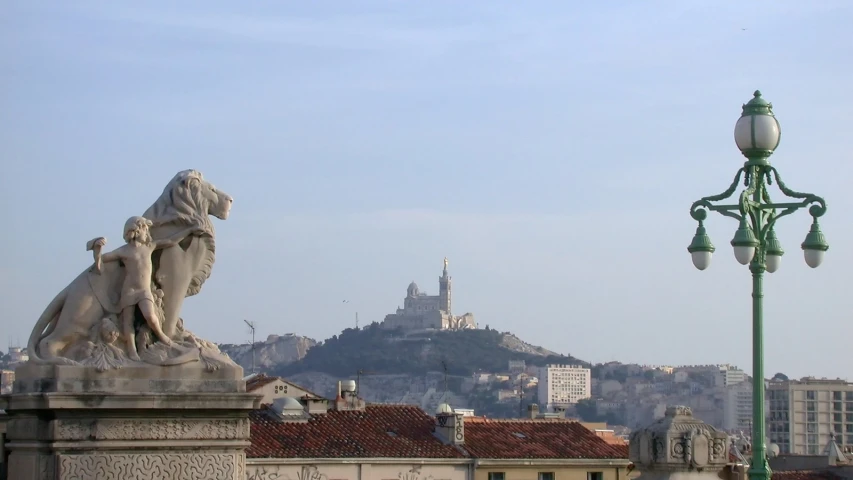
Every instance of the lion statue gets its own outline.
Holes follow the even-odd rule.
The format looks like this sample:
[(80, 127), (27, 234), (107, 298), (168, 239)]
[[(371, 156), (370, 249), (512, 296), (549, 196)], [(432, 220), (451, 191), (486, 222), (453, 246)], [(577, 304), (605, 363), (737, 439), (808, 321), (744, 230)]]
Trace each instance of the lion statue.
[[(150, 232), (153, 239), (163, 239), (188, 226), (194, 226), (204, 230), (204, 235), (188, 237), (175, 246), (156, 251), (152, 256), (154, 285), (163, 291), (163, 307), (162, 330), (170, 339), (179, 336), (178, 325), (184, 297), (196, 295), (210, 275), (215, 258), (215, 231), (210, 215), (226, 221), (233, 201), (231, 196), (218, 190), (196, 170), (184, 170), (175, 175), (165, 188), (162, 194), (142, 215), (153, 222)], [(118, 262), (104, 264), (99, 274), (93, 273), (92, 269), (85, 270), (53, 299), (39, 318), (28, 341), (28, 352), (30, 361), (37, 364), (54, 364), (79, 365), (78, 359), (65, 357), (79, 344), (86, 341), (93, 326), (107, 316), (118, 314), (119, 295), (124, 275), (124, 267)]]

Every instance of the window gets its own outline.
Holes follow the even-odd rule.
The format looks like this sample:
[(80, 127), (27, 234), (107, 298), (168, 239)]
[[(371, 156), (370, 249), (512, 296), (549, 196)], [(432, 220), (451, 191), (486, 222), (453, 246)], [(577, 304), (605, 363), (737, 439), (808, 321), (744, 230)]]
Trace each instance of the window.
[(808, 423), (807, 426), (807, 432), (810, 433), (817, 433), (817, 424), (815, 423)]
[(555, 480), (555, 476), (554, 472), (539, 472), (538, 475), (538, 480)]
[(849, 433), (853, 433), (853, 424), (847, 424), (846, 427), (846, 432)]
[(833, 402), (833, 410), (840, 411), (842, 410), (842, 402)]
[(809, 400), (815, 400), (816, 398), (816, 392), (812, 390), (808, 390), (807, 392), (806, 390), (806, 399)]
[(845, 400), (848, 401), (853, 401), (853, 391), (849, 391), (845, 392)]
[(810, 402), (806, 402), (807, 411), (809, 412), (813, 412), (816, 411), (816, 406), (814, 401), (808, 401)]
[(817, 444), (817, 435), (815, 434), (811, 434), (807, 435), (807, 443), (811, 445), (813, 445)]
[(833, 425), (833, 429), (834, 433), (843, 433), (842, 426), (842, 424), (838, 423), (834, 424)]
[(587, 480), (603, 480), (603, 472), (588, 472), (587, 475)]
[(488, 475), (488, 480), (505, 480), (505, 472), (489, 472)]
[(845, 421), (849, 423), (853, 423), (853, 413), (846, 413), (845, 416)]
[(808, 412), (807, 415), (807, 422), (816, 422), (816, 413), (812, 412)]
[(836, 422), (842, 422), (842, 414), (840, 413), (834, 413), (833, 416), (833, 421)]
[(842, 392), (838, 391), (834, 391), (836, 392), (833, 392), (833, 400), (837, 401), (841, 401), (842, 399)]

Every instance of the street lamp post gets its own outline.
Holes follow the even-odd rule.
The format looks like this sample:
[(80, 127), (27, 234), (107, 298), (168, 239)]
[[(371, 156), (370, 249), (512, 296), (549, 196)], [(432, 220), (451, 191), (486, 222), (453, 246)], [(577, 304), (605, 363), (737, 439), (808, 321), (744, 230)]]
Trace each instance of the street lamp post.
[[(709, 210), (738, 220), (739, 226), (731, 242), (737, 262), (748, 266), (752, 274), (753, 370), (753, 406), (752, 459), (748, 473), (750, 480), (769, 480), (771, 473), (766, 457), (764, 400), (765, 392), (763, 365), (763, 299), (762, 284), (764, 272), (773, 273), (778, 269), (784, 252), (773, 228), (780, 218), (806, 207), (813, 220), (810, 230), (801, 246), (804, 252), (805, 262), (813, 269), (822, 263), (828, 245), (817, 220), (826, 213), (826, 203), (822, 198), (812, 194), (795, 192), (783, 183), (776, 168), (770, 164), (769, 158), (777, 147), (780, 139), (780, 126), (772, 111), (772, 104), (763, 99), (757, 90), (753, 98), (743, 106), (742, 114), (735, 126), (734, 135), (736, 144), (747, 160), (737, 173), (730, 187), (721, 194), (705, 197), (693, 203), (690, 210), (691, 217), (699, 223), (688, 251), (697, 270), (705, 270), (709, 265), (715, 248), (706, 232), (704, 225)], [(767, 188), (774, 180), (781, 193), (793, 201), (785, 203), (772, 203)], [(742, 191), (736, 204), (717, 204), (733, 196), (742, 178), (746, 188)]]

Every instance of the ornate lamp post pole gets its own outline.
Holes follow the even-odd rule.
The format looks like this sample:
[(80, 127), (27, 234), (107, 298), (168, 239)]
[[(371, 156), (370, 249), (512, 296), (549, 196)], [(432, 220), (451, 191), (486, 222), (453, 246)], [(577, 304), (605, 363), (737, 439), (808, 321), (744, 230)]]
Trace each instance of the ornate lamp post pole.
[[(752, 307), (753, 335), (753, 407), (752, 458), (749, 473), (750, 480), (769, 480), (771, 473), (766, 458), (764, 401), (765, 393), (763, 362), (763, 299), (762, 284), (764, 272), (773, 273), (778, 269), (784, 252), (773, 228), (779, 219), (809, 205), (808, 211), (813, 220), (810, 230), (801, 246), (804, 252), (805, 262), (812, 268), (818, 267), (823, 261), (828, 245), (817, 221), (826, 211), (826, 203), (822, 198), (812, 194), (794, 192), (783, 183), (777, 170), (768, 160), (780, 142), (780, 126), (772, 111), (772, 104), (763, 99), (757, 90), (752, 99), (744, 105), (742, 114), (735, 126), (734, 135), (736, 144), (747, 160), (737, 173), (731, 186), (722, 194), (705, 197), (693, 203), (690, 210), (691, 217), (699, 223), (688, 250), (697, 269), (704, 270), (709, 266), (714, 248), (703, 224), (710, 210), (738, 220), (739, 226), (731, 242), (737, 262), (749, 266), (753, 279)], [(774, 181), (785, 196), (793, 200), (786, 203), (772, 203), (767, 188)], [(742, 177), (746, 188), (741, 192), (737, 204), (716, 204), (733, 196)]]

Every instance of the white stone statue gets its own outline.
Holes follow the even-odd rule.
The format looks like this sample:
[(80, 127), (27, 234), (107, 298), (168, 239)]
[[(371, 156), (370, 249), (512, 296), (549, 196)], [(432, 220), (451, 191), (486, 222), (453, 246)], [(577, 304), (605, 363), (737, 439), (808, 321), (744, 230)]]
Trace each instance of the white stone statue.
[(155, 308), (155, 298), (151, 288), (153, 273), (152, 256), (155, 250), (176, 246), (181, 241), (191, 234), (202, 235), (206, 232), (198, 226), (192, 226), (166, 239), (153, 241), (149, 229), (154, 223), (143, 217), (133, 216), (125, 224), (123, 235), (126, 244), (111, 252), (96, 258), (94, 269), (99, 275), (102, 262), (121, 262), (125, 269), (125, 273), (118, 308), (121, 312), (121, 330), (127, 345), (128, 357), (139, 362), (134, 325), (136, 307), (139, 309), (147, 325), (160, 341), (169, 347), (172, 342), (163, 332)]
[[(186, 170), (176, 174), (153, 205), (140, 216), (129, 218), (123, 233), (126, 244), (107, 254), (99, 254), (106, 241), (102, 236), (87, 242), (87, 250), (93, 250), (94, 264), (75, 279), (52, 300), (36, 323), (28, 343), (29, 361), (38, 364), (80, 365), (91, 361), (86, 346), (94, 344), (92, 334), (109, 319), (119, 318), (122, 349), (115, 345), (111, 333), (97, 344), (104, 345), (109, 360), (101, 363), (116, 368), (121, 361), (173, 365), (201, 359), (211, 369), (233, 362), (209, 342), (200, 341), (182, 327), (180, 313), (184, 298), (197, 294), (210, 274), (215, 258), (215, 232), (210, 216), (224, 220), (228, 218), (233, 199), (204, 180), (200, 171)], [(150, 344), (137, 339), (136, 313), (138, 308), (144, 323), (138, 327), (140, 333), (152, 332), (158, 342)]]

